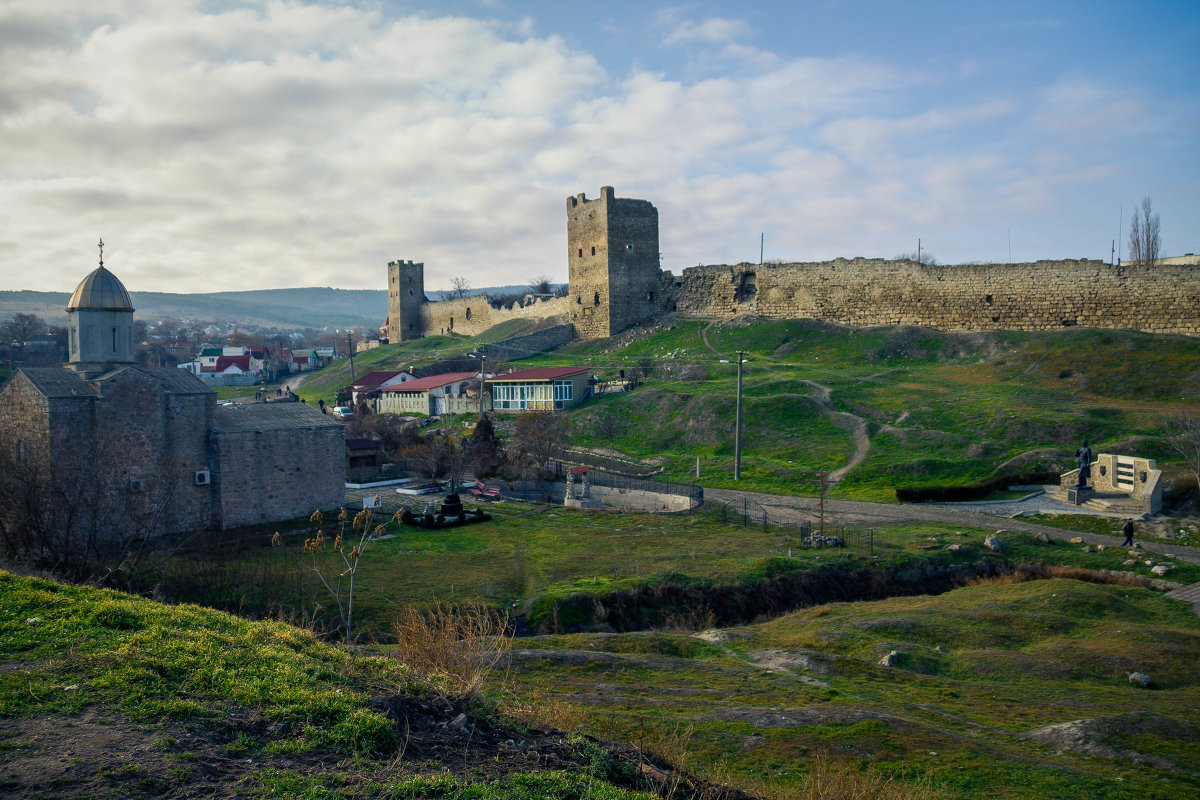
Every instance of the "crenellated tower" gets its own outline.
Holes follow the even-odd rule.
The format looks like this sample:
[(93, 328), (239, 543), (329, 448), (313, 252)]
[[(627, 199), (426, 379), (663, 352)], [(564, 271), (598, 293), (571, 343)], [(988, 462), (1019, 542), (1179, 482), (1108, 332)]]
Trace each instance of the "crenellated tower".
[(583, 193), (567, 198), (568, 268), (571, 305), (570, 317), (580, 338), (587, 339), (608, 337), (630, 326), (655, 317), (660, 309), (660, 280), (658, 210), (648, 201), (615, 197), (613, 186), (604, 186), (598, 199), (588, 200)]
[(388, 263), (388, 336), (391, 343), (420, 338), (424, 335), (424, 326), (422, 314), (422, 304), (426, 302), (423, 279), (424, 262), (402, 261), (397, 260)]

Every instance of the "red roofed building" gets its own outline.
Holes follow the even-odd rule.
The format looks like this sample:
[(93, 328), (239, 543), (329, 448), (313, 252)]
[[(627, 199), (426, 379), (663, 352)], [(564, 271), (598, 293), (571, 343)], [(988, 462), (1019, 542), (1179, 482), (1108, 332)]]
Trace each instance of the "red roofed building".
[[(424, 414), (465, 413), (478, 409), (478, 372), (455, 372), (407, 380), (401, 383), (381, 387), (375, 409), (381, 413), (408, 414)], [(469, 399), (468, 389), (473, 389), (474, 400)]]
[(228, 355), (221, 355), (216, 360), (214, 371), (218, 374), (230, 374), (249, 373), (253, 371), (251, 367), (251, 355), (245, 355), (236, 356)]
[(356, 405), (362, 395), (370, 397), (376, 396), (383, 388), (417, 379), (410, 372), (390, 370), (388, 371), (372, 371), (363, 376), (352, 385), (352, 402)]
[(561, 410), (573, 407), (591, 394), (590, 367), (547, 367), (522, 370), (489, 377), (486, 382), (492, 398), (492, 408), (497, 411), (545, 410)]

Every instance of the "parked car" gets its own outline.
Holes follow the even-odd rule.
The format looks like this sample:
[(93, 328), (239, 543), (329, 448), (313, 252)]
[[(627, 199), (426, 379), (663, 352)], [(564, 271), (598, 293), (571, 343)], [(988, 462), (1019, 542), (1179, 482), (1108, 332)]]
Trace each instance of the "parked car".
[(333, 417), (340, 420), (350, 420), (354, 418), (354, 412), (352, 408), (348, 406), (335, 406), (331, 412)]

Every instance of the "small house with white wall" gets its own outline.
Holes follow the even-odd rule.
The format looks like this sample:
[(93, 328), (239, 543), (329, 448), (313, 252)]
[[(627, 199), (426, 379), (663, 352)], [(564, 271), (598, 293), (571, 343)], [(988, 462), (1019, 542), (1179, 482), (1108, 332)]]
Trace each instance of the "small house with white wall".
[(448, 413), (461, 413), (468, 410), (468, 389), (478, 387), (479, 372), (455, 372), (419, 378), (381, 388), (375, 406), (377, 413), (438, 415)]
[(492, 407), (497, 411), (550, 410), (563, 410), (575, 406), (590, 394), (590, 367), (552, 367), (528, 369), (489, 377), (487, 382), (492, 398)]

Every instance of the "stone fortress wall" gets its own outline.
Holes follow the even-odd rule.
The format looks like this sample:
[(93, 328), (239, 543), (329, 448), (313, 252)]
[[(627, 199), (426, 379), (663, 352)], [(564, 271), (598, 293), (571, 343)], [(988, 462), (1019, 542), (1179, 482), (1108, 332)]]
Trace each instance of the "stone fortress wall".
[(560, 316), (565, 323), (569, 309), (567, 297), (536, 299), (523, 306), (513, 304), (512, 308), (494, 308), (485, 295), (475, 295), (469, 297), (425, 303), (422, 308), (422, 326), (426, 335), (436, 334), (444, 331), (474, 336), (499, 323), (514, 319), (531, 319), (538, 320)]
[[(389, 263), (389, 290), (398, 292), (389, 309), (394, 341), (451, 330), (471, 336), (507, 319), (559, 317), (570, 321), (580, 339), (604, 338), (634, 324), (674, 312), (684, 316), (717, 319), (748, 314), (774, 319), (809, 318), (851, 326), (913, 325), (945, 330), (1048, 330), (1077, 326), (1200, 336), (1200, 268), (1195, 258), (1167, 259), (1152, 266), (1110, 264), (1091, 260), (1064, 260), (1017, 264), (923, 266), (911, 261), (857, 258), (808, 263), (715, 265), (685, 268), (679, 277), (659, 268), (657, 210), (647, 201), (616, 198), (612, 187), (602, 187), (600, 197), (590, 201), (582, 194), (566, 199), (570, 295), (509, 310), (493, 309), (482, 296), (423, 304), (423, 265), (404, 262)], [(409, 296), (398, 291), (406, 280)]]
[(702, 266), (685, 269), (677, 283), (675, 303), (680, 315), (720, 319), (744, 312), (775, 319), (810, 318), (852, 326), (916, 325), (945, 330), (1047, 330), (1073, 326), (1121, 329), (1200, 336), (1200, 267), (1184, 265), (1111, 265), (1091, 260), (1042, 261), (1022, 264), (922, 266), (913, 262), (861, 259), (773, 265)]

